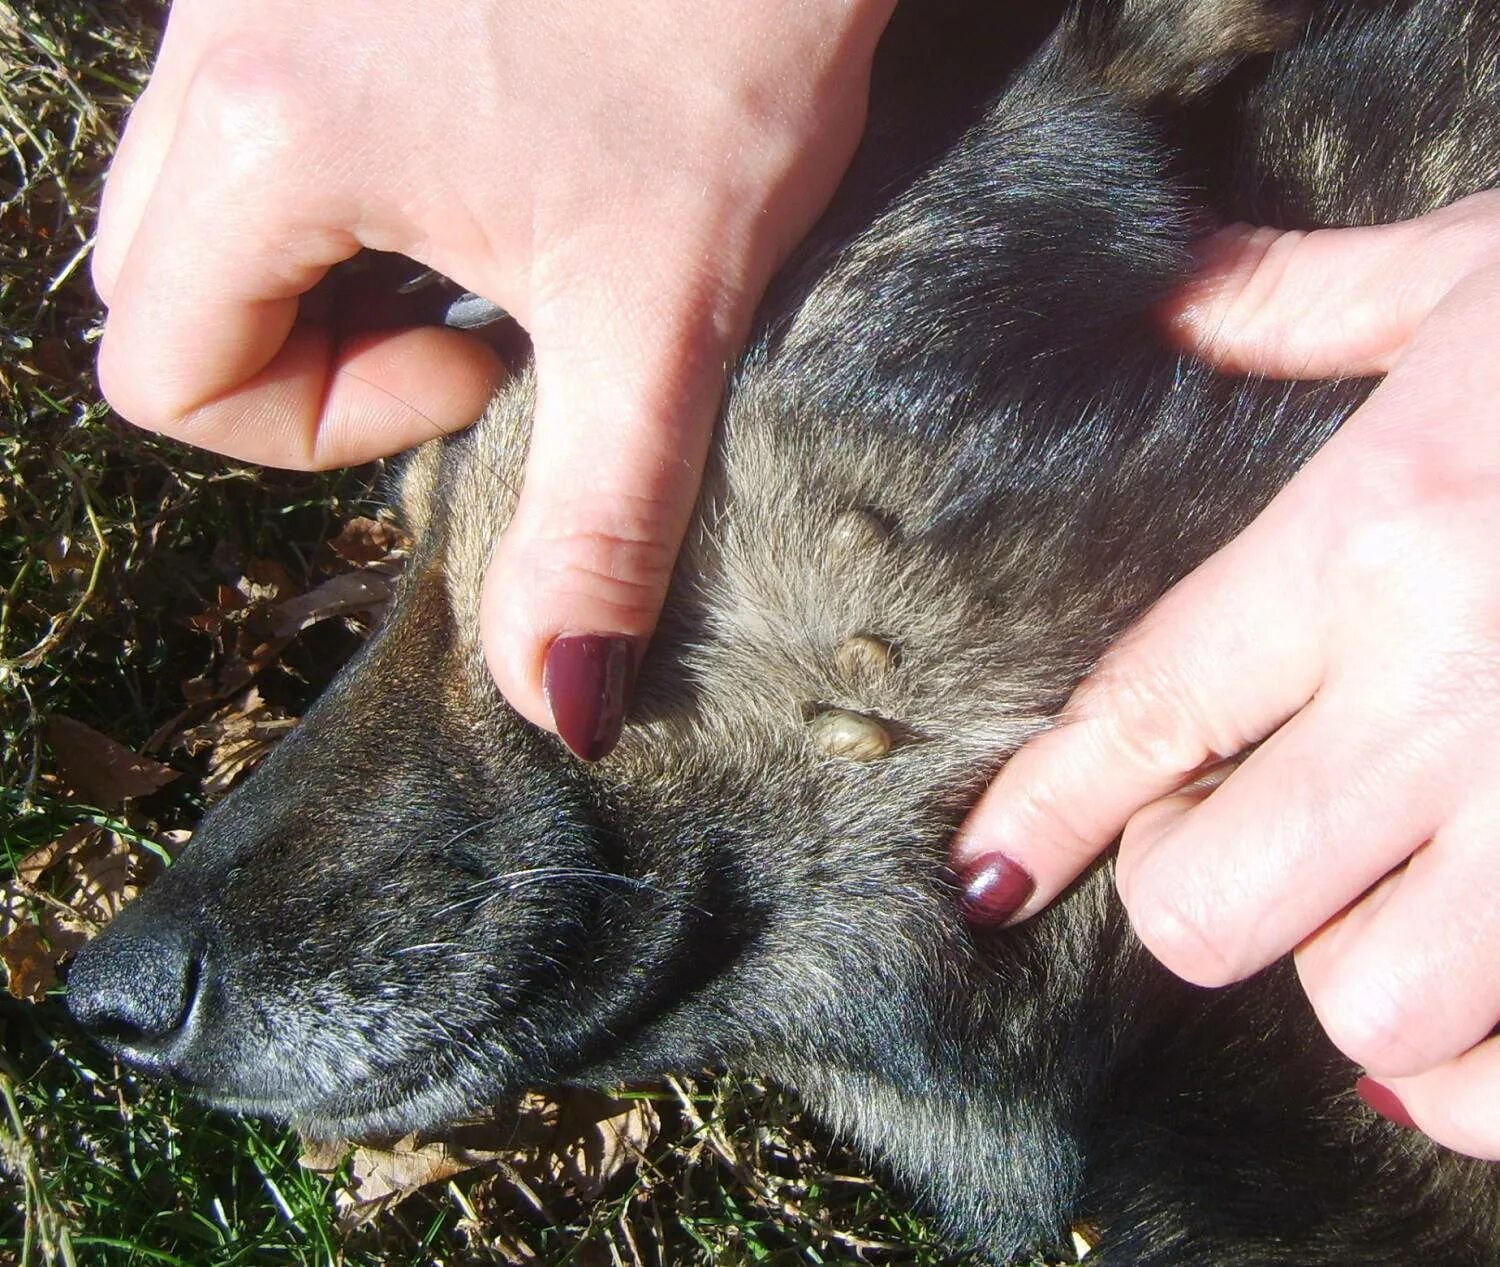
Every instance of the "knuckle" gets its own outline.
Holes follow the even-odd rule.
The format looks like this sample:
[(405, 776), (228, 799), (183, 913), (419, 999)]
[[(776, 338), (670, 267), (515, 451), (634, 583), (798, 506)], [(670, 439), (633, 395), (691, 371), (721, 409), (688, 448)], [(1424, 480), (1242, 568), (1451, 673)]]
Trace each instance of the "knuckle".
[(1457, 705), (1459, 716), (1500, 698), (1500, 576), (1490, 562), (1491, 546), (1500, 523), (1492, 491), (1454, 488), (1437, 497), (1408, 489), (1408, 494), (1378, 511), (1368, 502), (1341, 523), (1328, 557), (1324, 588), (1337, 598), (1348, 634), (1380, 656), (1390, 669), (1398, 666), (1389, 658), (1398, 654), (1401, 671), (1395, 675), (1416, 695), (1409, 704), (1425, 711)]
[(137, 427), (202, 447), (218, 448), (222, 419), (219, 412), (206, 413), (163, 384), (156, 365), (123, 355), (106, 340), (101, 350), (97, 366), (97, 377), (101, 394), (116, 414)]
[(106, 329), (106, 337), (101, 347), (97, 365), (97, 378), (101, 395), (114, 411), (123, 419), (143, 429), (159, 433), (171, 433), (176, 423), (176, 414), (159, 391), (153, 391), (151, 375), (133, 360), (120, 354), (117, 342), (110, 339)]
[(218, 44), (206, 50), (195, 71), (188, 92), (187, 106), (190, 118), (220, 144), (226, 157), (263, 156), (270, 159), (303, 151), (308, 142), (321, 133), (320, 104), (325, 96), (317, 91), (315, 80), (304, 71), (300, 73), (277, 50), (261, 41), (242, 36)]
[(1452, 499), (1473, 474), (1454, 467), (1454, 446), (1414, 428), (1393, 426), (1378, 433), (1368, 428), (1362, 436), (1357, 456), (1351, 452), (1341, 472), (1345, 495), (1340, 527), (1389, 520), (1403, 525)]
[(1414, 1116), (1421, 1131), (1434, 1141), (1458, 1152), (1486, 1161), (1500, 1161), (1500, 1111), (1495, 1107), (1494, 1096), (1468, 1092), (1446, 1097), (1424, 1097)]
[(1341, 1052), (1376, 1075), (1405, 1076), (1426, 1071), (1442, 1058), (1430, 1051), (1431, 1018), (1421, 1016), (1413, 1001), (1389, 984), (1382, 984), (1369, 973), (1353, 973), (1346, 968), (1312, 994), (1313, 1005), (1329, 1038)]
[(1414, 425), (1421, 415), (1421, 403), (1405, 398), (1392, 407), (1378, 410), (1367, 404), (1363, 421), (1340, 456), (1337, 474), (1339, 497), (1329, 505), (1334, 553), (1349, 564), (1410, 561), (1413, 551), (1420, 551), (1428, 562), (1444, 562), (1448, 552), (1442, 548), (1450, 539), (1481, 527), (1488, 538), (1495, 526), (1497, 471), (1487, 436), (1476, 439), (1434, 417), (1429, 425)]
[(1225, 316), (1225, 323), (1231, 329), (1248, 333), (1258, 333), (1279, 328), (1278, 314), (1283, 305), (1289, 278), (1296, 276), (1311, 235), (1303, 231), (1259, 228), (1244, 236), (1237, 246), (1237, 258), (1232, 264), (1241, 277)]
[(1174, 973), (1197, 985), (1206, 986), (1223, 986), (1240, 979), (1244, 974), (1238, 969), (1236, 960), (1221, 943), (1222, 920), (1209, 919), (1202, 905), (1187, 902), (1177, 886), (1150, 883), (1134, 885), (1121, 896), (1137, 935), (1152, 954)]
[(1129, 769), (1144, 773), (1154, 782), (1187, 776), (1216, 755), (1194, 713), (1189, 690), (1170, 671), (1148, 665), (1106, 665), (1096, 684), (1105, 701), (1101, 715), (1110, 748)]
[(675, 565), (676, 546), (656, 532), (616, 526), (572, 529), (542, 537), (536, 544), (537, 572), (542, 585), (552, 598), (562, 597), (598, 609), (602, 615), (615, 617), (615, 628), (624, 633), (653, 625)]

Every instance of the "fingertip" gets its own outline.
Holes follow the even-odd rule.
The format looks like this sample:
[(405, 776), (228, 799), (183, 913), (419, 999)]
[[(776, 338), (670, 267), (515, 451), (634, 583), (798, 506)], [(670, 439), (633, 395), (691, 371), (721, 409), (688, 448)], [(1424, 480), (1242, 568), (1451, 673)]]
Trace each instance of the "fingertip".
[(1117, 853), (1115, 876), (1117, 888), (1126, 907), (1130, 906), (1129, 894), (1142, 879), (1148, 884), (1154, 881), (1151, 871), (1160, 869), (1152, 864), (1160, 847), (1183, 822), (1191, 810), (1197, 807), (1209, 794), (1208, 789), (1194, 789), (1163, 797), (1147, 805), (1131, 816), (1121, 834)]
[(1418, 1129), (1417, 1124), (1400, 1098), (1392, 1088), (1368, 1076), (1362, 1076), (1356, 1081), (1355, 1090), (1360, 1099), (1375, 1113), (1398, 1126), (1408, 1129)]
[(1252, 291), (1275, 245), (1287, 236), (1283, 231), (1236, 222), (1219, 230), (1194, 245), (1192, 276), (1165, 300), (1158, 311), (1171, 339), (1185, 349), (1228, 372), (1252, 373), (1263, 354), (1256, 344), (1246, 345), (1247, 334), (1258, 340), (1260, 332), (1247, 324), (1246, 311), (1253, 317), (1260, 306)]
[(336, 350), (324, 424), (318, 428), (315, 462), (317, 466), (338, 466), (382, 456), (469, 427), (482, 415), (506, 371), (500, 356), (481, 340), (460, 331), (428, 326), (373, 332), (343, 339)]
[(1492, 1037), (1459, 1057), (1424, 1073), (1407, 1077), (1362, 1077), (1356, 1084), (1356, 1092), (1373, 1111), (1407, 1129), (1415, 1129), (1442, 1146), (1482, 1160), (1500, 1161), (1500, 1055), (1500, 1038)]
[(611, 752), (621, 736), (639, 658), (638, 641), (623, 635), (569, 632), (549, 636), (527, 627), (509, 596), (515, 592), (506, 569), (497, 557), (491, 561), (481, 600), (481, 641), (489, 671), (500, 693), (519, 714), (538, 727), (558, 735), (574, 756), (593, 763)]
[[(670, 575), (676, 542), (659, 541), (649, 548), (632, 538), (627, 548), (603, 531), (604, 545), (592, 527), (579, 521), (560, 534), (547, 528), (551, 513), (523, 503), (501, 536), (489, 564), (481, 602), (481, 638), (492, 677), (509, 704), (533, 724), (558, 734), (578, 757), (596, 761), (608, 752), (620, 736), (639, 659), (653, 631)], [(661, 558), (640, 570), (631, 570), (642, 549)]]
[(1009, 766), (981, 798), (955, 835), (950, 850), (950, 865), (960, 887), (962, 907), (967, 920), (979, 927), (1015, 926), (1042, 912), (1090, 866), (1109, 844), (1095, 848), (1075, 836), (1060, 820), (1039, 810), (1010, 776)]
[(620, 739), (635, 669), (635, 649), (632, 639), (618, 635), (570, 634), (556, 636), (546, 649), (542, 677), (543, 694), (557, 734), (577, 757), (590, 763), (606, 757)]
[(963, 912), (969, 923), (981, 927), (1005, 926), (1020, 922), (1033, 912), (1023, 912), (1036, 887), (1032, 876), (1024, 866), (998, 850), (972, 856), (956, 868)]
[(962, 910), (967, 920), (978, 927), (1009, 927), (1026, 921), (1047, 908), (1092, 863), (1097, 853), (1079, 849), (1076, 844), (1059, 846), (1044, 827), (1015, 818), (1005, 804), (991, 803), (996, 789), (991, 789), (962, 825), (952, 844), (950, 865), (959, 887)]
[[(578, 755), (594, 760), (611, 746), (624, 714), (607, 683), (631, 685), (639, 658), (652, 635), (675, 568), (678, 549), (696, 497), (699, 459), (664, 453), (642, 464), (643, 437), (629, 457), (608, 452), (619, 438), (606, 432), (590, 450), (583, 434), (560, 446), (540, 418), (535, 424), (523, 491), (490, 561), (483, 597), (482, 632), (489, 667), (503, 695), (528, 721), (559, 734)], [(585, 645), (601, 651), (597, 666), (628, 664), (628, 673), (592, 677)]]
[(1242, 979), (1266, 963), (1245, 961), (1245, 948), (1236, 941), (1231, 921), (1238, 904), (1214, 901), (1208, 886), (1216, 874), (1195, 864), (1205, 851), (1185, 827), (1193, 811), (1210, 793), (1202, 787), (1158, 799), (1133, 815), (1122, 833), (1115, 868), (1116, 890), (1132, 926), (1144, 946), (1173, 974), (1199, 987), (1220, 988)]
[(514, 574), (513, 555), (505, 551), (503, 536), (487, 566), (480, 602), (480, 640), (488, 670), (500, 694), (517, 713), (536, 726), (555, 733), (555, 724), (542, 689), (542, 675), (548, 638), (527, 625), (515, 597), (521, 586)]

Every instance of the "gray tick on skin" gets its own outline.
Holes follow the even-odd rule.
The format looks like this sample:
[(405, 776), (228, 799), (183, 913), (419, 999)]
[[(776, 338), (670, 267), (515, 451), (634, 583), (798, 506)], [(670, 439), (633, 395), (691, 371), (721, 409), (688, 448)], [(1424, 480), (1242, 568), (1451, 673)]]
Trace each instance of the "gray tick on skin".
[(892, 744), (890, 734), (878, 721), (866, 715), (848, 710), (834, 708), (820, 711), (809, 722), (809, 734), (814, 746), (826, 755), (857, 761), (871, 761), (883, 758), (889, 754)]

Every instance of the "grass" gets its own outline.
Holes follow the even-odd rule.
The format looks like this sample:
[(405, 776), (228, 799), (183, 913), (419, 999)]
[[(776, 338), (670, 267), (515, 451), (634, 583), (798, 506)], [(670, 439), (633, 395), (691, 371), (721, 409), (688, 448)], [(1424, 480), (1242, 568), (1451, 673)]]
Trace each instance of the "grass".
[[(318, 546), (354, 515), (372, 513), (371, 470), (307, 478), (249, 469), (130, 430), (100, 401), (91, 366), (101, 313), (88, 284), (87, 259), (102, 176), (129, 104), (145, 79), (164, 13), (155, 3), (0, 2), (0, 241), (0, 775), (0, 880), (11, 896), (0, 934), (43, 919), (67, 894), (16, 884), (18, 863), (73, 828), (104, 827), (136, 866), (190, 829), (203, 808), (202, 763), (166, 749), (164, 727), (185, 710), (185, 690), (223, 670), (227, 650), (190, 621), (221, 600), (220, 587), (255, 561), (272, 561), (303, 587), (318, 575)], [(453, 1177), (356, 1228), (343, 1218), (348, 1163), (326, 1175), (299, 1165), (300, 1141), (281, 1129), (212, 1112), (132, 1076), (90, 1045), (69, 1025), (57, 986), (39, 1004), (0, 997), (0, 1267), (78, 1264), (229, 1266), (235, 1264), (399, 1265), (528, 1262), (558, 1264), (906, 1262), (931, 1266), (958, 1261), (906, 1207), (803, 1121), (797, 1104), (774, 1090), (725, 1078), (636, 1090), (657, 1123), (647, 1142), (589, 1201), (540, 1153), (523, 1164), (490, 1164)], [(111, 807), (71, 794), (46, 737), (49, 716), (70, 717), (187, 772), (161, 791)], [(295, 716), (354, 640), (331, 620), (300, 638), (260, 673), (256, 684), (277, 707)]]

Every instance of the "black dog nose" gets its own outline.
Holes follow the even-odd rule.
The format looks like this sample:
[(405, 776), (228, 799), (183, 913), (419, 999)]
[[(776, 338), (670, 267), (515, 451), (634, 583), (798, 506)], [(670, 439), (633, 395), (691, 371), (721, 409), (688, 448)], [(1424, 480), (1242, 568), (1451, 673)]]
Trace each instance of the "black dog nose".
[(190, 928), (171, 920), (157, 919), (113, 926), (81, 950), (67, 976), (67, 1004), (74, 1018), (104, 1042), (132, 1046), (158, 1044), (178, 1033), (188, 1017), (201, 975), (202, 942)]

